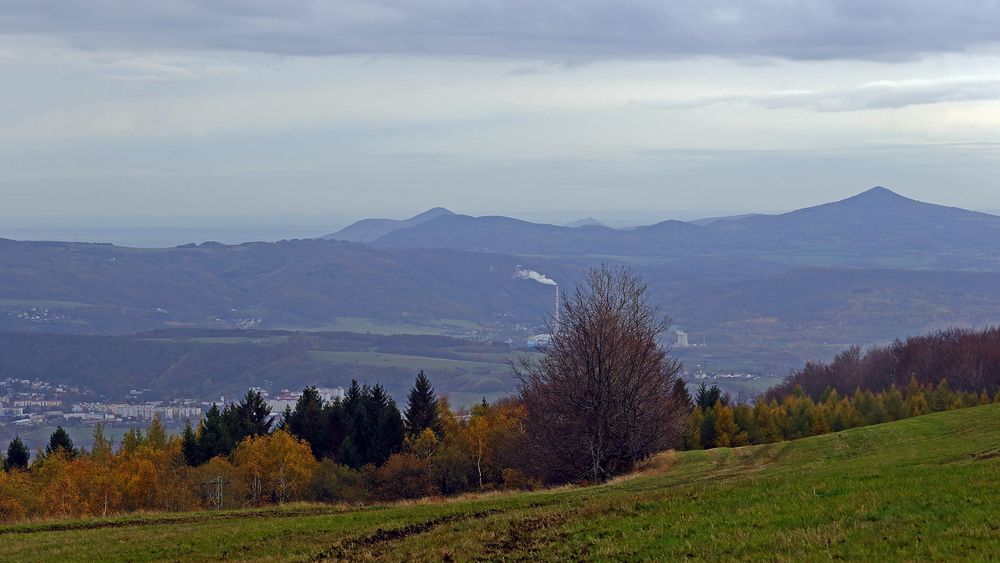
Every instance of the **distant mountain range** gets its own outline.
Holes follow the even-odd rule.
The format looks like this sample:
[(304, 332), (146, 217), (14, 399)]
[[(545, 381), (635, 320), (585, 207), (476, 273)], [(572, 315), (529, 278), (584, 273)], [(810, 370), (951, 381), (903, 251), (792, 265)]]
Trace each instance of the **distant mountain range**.
[(576, 220), (566, 224), (567, 227), (574, 227), (578, 228), (583, 227), (605, 227), (606, 225), (598, 219), (589, 216), (578, 220)]
[(584, 221), (578, 226), (556, 226), (497, 216), (473, 217), (436, 208), (407, 220), (367, 219), (322, 239), (226, 245), (208, 243), (167, 249), (138, 249), (86, 243), (19, 242), (0, 239), (0, 330), (100, 334), (123, 334), (171, 327), (443, 332), (517, 341), (539, 330), (553, 307), (553, 288), (514, 277), (518, 267), (536, 270), (568, 287), (577, 281), (585, 269), (599, 263), (630, 264), (648, 281), (653, 300), (698, 342), (708, 341), (706, 349), (681, 351), (689, 365), (710, 362), (716, 366), (755, 366), (782, 373), (808, 359), (827, 359), (846, 345), (875, 343), (950, 325), (977, 326), (1000, 322), (1000, 217), (915, 201), (878, 186), (846, 200), (781, 214), (727, 217), (695, 222), (667, 221), (633, 229), (614, 229)]
[[(474, 217), (432, 210), (405, 221), (379, 222), (381, 236), (367, 240), (375, 246), (386, 248), (444, 248), (469, 251), (566, 256), (600, 255), (604, 256), (677, 258), (713, 255), (766, 255), (771, 259), (793, 264), (896, 267), (999, 268), (1000, 217), (915, 201), (878, 186), (848, 199), (777, 215), (759, 214), (708, 219), (694, 222), (669, 221), (628, 230), (589, 225), (585, 228), (534, 223), (500, 216)], [(340, 232), (349, 236), (370, 224), (364, 220)]]
[(394, 231), (417, 226), (439, 217), (455, 215), (450, 210), (440, 207), (436, 207), (405, 220), (379, 219), (364, 219), (334, 233), (320, 238), (328, 240), (334, 240), (358, 242), (372, 242)]

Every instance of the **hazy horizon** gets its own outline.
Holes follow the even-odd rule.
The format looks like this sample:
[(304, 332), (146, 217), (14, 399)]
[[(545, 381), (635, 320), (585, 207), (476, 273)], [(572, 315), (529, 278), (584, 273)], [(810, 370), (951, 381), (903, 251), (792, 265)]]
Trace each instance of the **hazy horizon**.
[[(436, 206), (426, 206), (394, 215), (373, 215), (306, 213), (291, 214), (165, 215), (90, 215), (0, 216), (0, 238), (20, 240), (111, 243), (119, 246), (166, 247), (210, 241), (231, 244), (247, 242), (318, 238), (335, 232), (359, 220), (373, 218), (406, 219)], [(477, 216), (500, 215), (540, 223), (563, 225), (585, 218), (596, 219), (611, 228), (626, 228), (651, 224), (667, 220), (694, 221), (703, 219), (750, 214), (780, 214), (800, 208), (770, 209), (695, 209), (610, 211), (604, 210), (557, 210), (553, 211), (499, 210), (482, 213), (467, 213), (460, 209), (448, 208), (453, 212)], [(998, 209), (970, 209), (974, 211), (1000, 215)], [(818, 201), (811, 205), (827, 204), (833, 201)]]

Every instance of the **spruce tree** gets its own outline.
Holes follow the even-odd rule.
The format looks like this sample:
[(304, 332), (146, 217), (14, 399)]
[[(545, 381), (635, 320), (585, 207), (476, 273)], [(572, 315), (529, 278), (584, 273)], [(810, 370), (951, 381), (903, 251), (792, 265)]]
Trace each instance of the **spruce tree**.
[(222, 413), (217, 405), (213, 403), (212, 407), (208, 410), (205, 417), (201, 423), (198, 434), (198, 444), (202, 459), (206, 461), (220, 455), (225, 456), (232, 452), (234, 446)]
[(703, 417), (701, 421), (700, 437), (702, 449), (711, 449), (716, 447), (717, 435), (717, 427), (716, 423), (718, 414), (713, 406), (703, 411)]
[(696, 405), (704, 411), (714, 407), (719, 401), (724, 405), (728, 405), (729, 401), (728, 397), (723, 395), (718, 385), (714, 384), (709, 389), (704, 382), (700, 386), (695, 399)]
[(328, 437), (329, 423), (329, 413), (323, 401), (315, 387), (307, 387), (303, 391), (296, 403), (294, 410), (286, 410), (283, 422), (284, 428), (293, 435), (309, 443), (314, 456), (319, 459), (330, 456), (332, 452)]
[(49, 442), (45, 450), (45, 455), (50, 455), (61, 449), (67, 457), (71, 459), (76, 457), (78, 452), (70, 436), (60, 425), (56, 429), (50, 436)]
[(354, 444), (353, 437), (349, 434), (342, 442), (339, 447), (337, 453), (337, 460), (342, 464), (355, 469), (361, 468), (365, 465), (364, 461)]
[(15, 469), (20, 470), (27, 470), (30, 458), (30, 454), (28, 449), (19, 436), (16, 436), (10, 443), (8, 447), (4, 466), (7, 471)]
[(404, 436), (404, 425), (397, 405), (380, 384), (376, 384), (369, 392), (366, 403), (369, 420), (373, 421), (372, 433), (369, 437), (367, 456), (366, 462), (381, 466), (393, 453), (399, 452), (402, 447)]
[(199, 446), (197, 437), (189, 420), (187, 421), (182, 435), (182, 451), (185, 461), (188, 466), (195, 467), (200, 465), (205, 461), (202, 456), (202, 452)]
[(353, 380), (342, 402), (345, 416), (348, 426), (348, 431), (339, 453), (343, 463), (355, 468), (360, 468), (368, 462), (369, 443), (372, 432), (372, 422), (368, 415), (367, 396), (371, 394), (367, 386), (362, 387), (357, 380)]
[(338, 455), (342, 444), (351, 432), (352, 425), (342, 403), (339, 399), (325, 406), (326, 418), (326, 433), (324, 443), (324, 455), (335, 460), (339, 460)]
[(234, 443), (237, 444), (247, 437), (264, 435), (270, 433), (271, 419), (271, 409), (259, 391), (248, 390), (247, 394), (236, 404), (227, 406), (223, 413), (230, 435)]
[(429, 380), (421, 369), (417, 376), (414, 385), (409, 392), (405, 414), (405, 429), (407, 434), (414, 437), (418, 435), (426, 428), (431, 429), (441, 438), (441, 431), (438, 417), (435, 392)]
[(672, 390), (672, 393), (678, 404), (690, 411), (693, 406), (693, 400), (687, 388), (687, 384), (681, 379), (679, 378), (675, 380)]

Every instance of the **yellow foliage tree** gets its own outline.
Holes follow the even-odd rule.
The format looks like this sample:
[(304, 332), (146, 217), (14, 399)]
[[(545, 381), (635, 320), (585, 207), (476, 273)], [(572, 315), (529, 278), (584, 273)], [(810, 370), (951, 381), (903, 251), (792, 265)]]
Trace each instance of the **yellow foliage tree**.
[(716, 447), (731, 447), (735, 445), (738, 430), (735, 423), (733, 411), (730, 407), (719, 402), (717, 402), (714, 408), (716, 413), (716, 420), (715, 424), (716, 434)]
[(39, 499), (42, 511), (47, 516), (80, 516), (85, 510), (82, 500), (82, 496), (69, 471), (71, 462), (66, 458), (66, 454), (60, 449), (47, 456), (43, 464), (36, 472), (40, 488)]
[(440, 446), (440, 441), (436, 433), (430, 428), (425, 428), (417, 436), (407, 436), (405, 440), (406, 450), (423, 459), (427, 459), (433, 456)]
[(10, 473), (0, 471), (0, 522), (7, 523), (16, 521), (25, 517), (27, 511), (20, 498), (23, 491), (27, 490), (27, 484), (24, 479), (17, 478), (23, 472), (17, 471)]
[(253, 436), (246, 439), (239, 445), (234, 453), (234, 464), (241, 472), (246, 488), (248, 501), (252, 504), (260, 504), (266, 502), (275, 502), (280, 503), (302, 498), (317, 464), (308, 443), (295, 438), (283, 430), (279, 430), (270, 435)]
[(499, 451), (503, 446), (503, 442), (520, 433), (523, 410), (519, 405), (504, 403), (490, 405), (483, 403), (473, 408), (472, 414), (465, 428), (471, 456), (476, 466), (479, 488), (484, 488), (484, 473), (489, 473), (498, 483), (502, 478), (502, 468), (495, 466)]
[[(246, 489), (242, 471), (234, 466), (226, 457), (217, 456), (200, 466), (191, 470), (190, 477), (193, 485), (198, 487), (206, 505), (213, 508), (237, 508), (243, 505), (243, 494)], [(221, 479), (221, 483), (216, 486), (216, 479)]]

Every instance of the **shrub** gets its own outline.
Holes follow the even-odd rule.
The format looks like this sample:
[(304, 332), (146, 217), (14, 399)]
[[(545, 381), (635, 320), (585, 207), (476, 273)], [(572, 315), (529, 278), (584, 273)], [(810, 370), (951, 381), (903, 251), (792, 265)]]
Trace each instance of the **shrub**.
[(329, 459), (324, 459), (316, 468), (308, 488), (308, 499), (323, 502), (358, 502), (366, 500), (368, 496), (364, 484), (362, 473), (345, 465), (338, 464)]
[(367, 470), (371, 476), (372, 489), (378, 497), (385, 500), (411, 499), (434, 495), (436, 491), (431, 478), (431, 468), (428, 461), (409, 453), (393, 454), (380, 468)]

